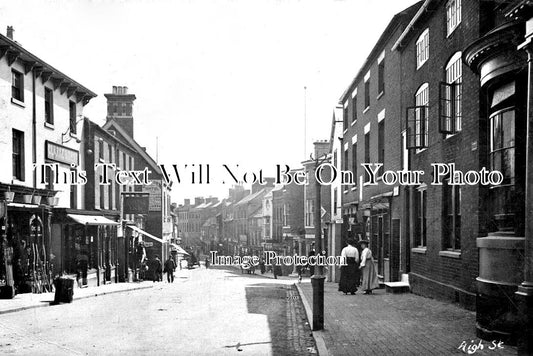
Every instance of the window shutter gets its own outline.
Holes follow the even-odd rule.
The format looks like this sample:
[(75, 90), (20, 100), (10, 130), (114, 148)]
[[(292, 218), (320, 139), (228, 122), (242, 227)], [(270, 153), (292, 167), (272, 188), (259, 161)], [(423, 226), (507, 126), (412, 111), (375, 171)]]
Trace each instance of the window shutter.
[(462, 127), (462, 84), (461, 82), (457, 82), (453, 84), (454, 94), (453, 92), (454, 104), (454, 123), (453, 127), (454, 133), (461, 131)]
[(446, 134), (453, 134), (455, 130), (454, 115), (453, 111), (454, 106), (453, 93), (453, 84), (449, 84), (441, 81), (439, 88), (439, 132)]
[(407, 108), (406, 122), (407, 134), (407, 149), (419, 149), (427, 147), (426, 136), (426, 119), (428, 110), (428, 106), (415, 106)]

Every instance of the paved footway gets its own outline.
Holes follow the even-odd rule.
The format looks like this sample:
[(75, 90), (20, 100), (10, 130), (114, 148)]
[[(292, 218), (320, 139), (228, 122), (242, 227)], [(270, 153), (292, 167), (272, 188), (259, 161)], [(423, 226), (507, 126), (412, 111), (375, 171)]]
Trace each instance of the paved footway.
[[(324, 341), (330, 355), (433, 355), (467, 354), (500, 356), (507, 355), (516, 355), (516, 349), (504, 344), (503, 348), (489, 349), (494, 345), (489, 341), (481, 340), (475, 336), (475, 313), (458, 307), (452, 304), (410, 294), (386, 294), (384, 290), (376, 290), (373, 295), (363, 295), (360, 291), (355, 295), (346, 295), (337, 291), (338, 285), (333, 283), (326, 283), (324, 308), (325, 312), (325, 330), (315, 334)], [(312, 289), (310, 283), (303, 283), (299, 285), (304, 294), (304, 298), (312, 305)], [(470, 345), (479, 345), (480, 341), (484, 348), (475, 350), (471, 346), (469, 354), (468, 349)], [(464, 341), (465, 351), (459, 349)]]
[(198, 269), (181, 271), (173, 284), (156, 283), (153, 288), (106, 295), (78, 300), (68, 304), (32, 309), (0, 315), (0, 354), (29, 355), (307, 355), (315, 353), (314, 342), (296, 291), (291, 281), (278, 280), (217, 269)]

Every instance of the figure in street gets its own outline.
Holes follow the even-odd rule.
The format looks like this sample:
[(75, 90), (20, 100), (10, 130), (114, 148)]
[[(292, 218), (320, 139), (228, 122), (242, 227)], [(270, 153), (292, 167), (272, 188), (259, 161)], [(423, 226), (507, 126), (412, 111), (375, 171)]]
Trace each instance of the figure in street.
[[(309, 251), (308, 258), (309, 258), (316, 255), (315, 247), (315, 243), (313, 242), (311, 245), (311, 250)], [(315, 268), (314, 264), (309, 264), (308, 267), (310, 272), (310, 276), (313, 276), (314, 274)]]
[(205, 260), (205, 266), (207, 270), (209, 267), (209, 258), (206, 257)]
[(347, 240), (347, 246), (342, 249), (341, 253), (341, 257), (343, 258), (346, 265), (341, 266), (341, 275), (339, 283), (339, 291), (346, 293), (344, 294), (351, 293), (353, 296), (356, 292), (359, 284), (360, 275), (358, 266), (359, 264), (359, 253), (356, 247), (355, 248), (356, 242), (352, 237)]
[(154, 284), (156, 281), (162, 281), (162, 277), (161, 275), (162, 269), (162, 265), (161, 260), (160, 260), (158, 255), (155, 255), (154, 259), (152, 263), (153, 276), (153, 280)]
[(174, 273), (176, 266), (176, 265), (172, 257), (173, 256), (169, 256), (164, 266), (164, 271), (167, 275), (167, 282), (169, 283), (173, 283), (174, 281)]
[(362, 283), (361, 288), (365, 291), (364, 294), (372, 294), (372, 290), (379, 288), (377, 273), (372, 255), (372, 251), (368, 247), (368, 241), (364, 240), (359, 242), (363, 249), (361, 253), (361, 257), (360, 268), (362, 275)]

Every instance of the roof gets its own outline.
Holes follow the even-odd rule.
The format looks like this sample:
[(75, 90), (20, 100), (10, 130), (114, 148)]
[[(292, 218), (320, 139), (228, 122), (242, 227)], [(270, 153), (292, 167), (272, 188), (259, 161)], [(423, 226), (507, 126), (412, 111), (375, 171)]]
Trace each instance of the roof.
[(112, 128), (117, 130), (124, 138), (130, 145), (130, 146), (134, 148), (136, 152), (140, 154), (151, 167), (154, 173), (161, 175), (162, 173), (160, 168), (150, 155), (122, 128), (120, 124), (113, 119), (111, 119), (105, 123), (103, 127), (106, 131)]
[(234, 205), (236, 205), (237, 206), (245, 204), (259, 197), (260, 195), (262, 199), (262, 196), (266, 193), (266, 189), (269, 189), (267, 188), (263, 188), (257, 192), (246, 196)]
[(25, 74), (32, 70), (37, 73), (37, 77), (41, 76), (43, 83), (51, 80), (54, 84), (54, 89), (60, 89), (61, 94), (66, 93), (67, 97), (75, 95), (78, 102), (82, 101), (84, 106), (93, 98), (97, 96), (95, 93), (85, 87), (63, 73), (25, 49), (17, 42), (1, 34), (0, 35), (0, 58), (6, 55), (10, 65), (17, 60), (23, 63), (25, 70)]
[(402, 43), (412, 31), (416, 29), (415, 25), (416, 25), (418, 21), (422, 18), (425, 13), (429, 11), (429, 6), (433, 3), (440, 3), (440, 1), (434, 0), (425, 0), (421, 6), (411, 20), (398, 39), (393, 45), (392, 50), (396, 50), (397, 48), (402, 46)]
[[(415, 4), (394, 15), (393, 17), (381, 35), (365, 61), (357, 74), (340, 98), (339, 102), (344, 102), (352, 91), (354, 86), (366, 73), (370, 65), (383, 49), (385, 46), (387, 41), (393, 33), (394, 30), (402, 23), (406, 22), (406, 18), (413, 16), (414, 12), (419, 9), (423, 1), (420, 1)], [(425, 0), (429, 2), (433, 0)]]

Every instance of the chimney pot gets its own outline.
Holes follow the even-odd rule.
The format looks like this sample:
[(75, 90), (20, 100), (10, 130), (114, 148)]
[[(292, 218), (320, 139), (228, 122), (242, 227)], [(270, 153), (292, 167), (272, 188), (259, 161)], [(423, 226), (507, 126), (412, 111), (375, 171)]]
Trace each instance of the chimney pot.
[(117, 86), (113, 86), (112, 92), (114, 93), (112, 94), (117, 94)]
[(13, 26), (7, 26), (7, 37), (12, 40), (13, 40), (13, 36), (14, 30)]

